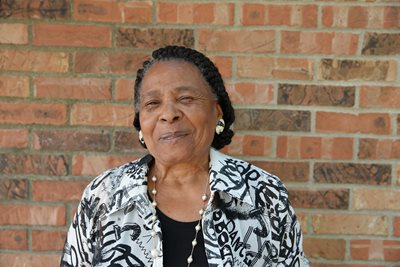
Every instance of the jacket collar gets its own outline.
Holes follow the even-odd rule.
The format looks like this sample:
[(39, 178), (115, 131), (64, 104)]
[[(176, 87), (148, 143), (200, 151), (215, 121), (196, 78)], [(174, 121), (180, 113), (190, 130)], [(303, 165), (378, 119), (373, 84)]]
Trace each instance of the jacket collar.
[(241, 173), (251, 166), (248, 163), (228, 156), (212, 148), (211, 147), (210, 153), (209, 174), (211, 191), (217, 191), (226, 193), (242, 202), (243, 202), (253, 206), (253, 202), (250, 195), (249, 187)]
[[(250, 205), (253, 205), (248, 186), (240, 172), (251, 166), (244, 161), (230, 157), (212, 148), (210, 150), (209, 174), (210, 182), (210, 186), (212, 194), (216, 192), (223, 192), (241, 201)], [(117, 191), (122, 192), (122, 199), (109, 211), (110, 213), (117, 210), (126, 208), (126, 207), (135, 203), (144, 209), (146, 205), (150, 204), (147, 194), (147, 175), (150, 165), (154, 158), (149, 154), (142, 158), (126, 165), (123, 171), (123, 176), (120, 185), (114, 190)], [(153, 213), (149, 210), (143, 214), (146, 217)]]

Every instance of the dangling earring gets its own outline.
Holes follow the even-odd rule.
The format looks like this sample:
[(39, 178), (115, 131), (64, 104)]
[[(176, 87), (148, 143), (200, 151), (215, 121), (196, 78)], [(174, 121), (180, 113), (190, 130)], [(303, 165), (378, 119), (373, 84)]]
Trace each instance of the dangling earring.
[(138, 134), (138, 138), (140, 143), (144, 144), (144, 140), (143, 135), (141, 129)]
[(222, 118), (220, 119), (219, 120), (217, 124), (216, 129), (215, 131), (217, 135), (219, 135), (224, 131), (225, 123), (223, 119)]

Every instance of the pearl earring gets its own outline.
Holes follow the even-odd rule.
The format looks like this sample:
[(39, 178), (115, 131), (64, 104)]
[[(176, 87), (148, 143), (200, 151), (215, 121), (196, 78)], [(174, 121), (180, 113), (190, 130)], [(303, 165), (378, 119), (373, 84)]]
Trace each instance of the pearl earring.
[(215, 131), (217, 135), (219, 135), (224, 131), (225, 123), (223, 119), (222, 118), (220, 119), (219, 120), (217, 124), (216, 129)]
[(138, 138), (140, 143), (144, 144), (144, 140), (143, 135), (141, 129), (138, 134)]

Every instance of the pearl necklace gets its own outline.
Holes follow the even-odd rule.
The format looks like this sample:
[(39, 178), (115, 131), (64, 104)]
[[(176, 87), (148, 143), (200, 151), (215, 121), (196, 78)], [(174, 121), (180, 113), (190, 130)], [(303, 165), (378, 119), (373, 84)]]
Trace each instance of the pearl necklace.
[[(154, 185), (152, 190), (152, 194), (153, 198), (152, 205), (154, 208), (154, 213), (151, 219), (152, 219), (152, 230), (151, 235), (154, 241), (154, 247), (151, 252), (152, 257), (154, 262), (158, 255), (158, 252), (156, 248), (156, 234), (155, 227), (157, 218), (156, 211), (157, 204), (156, 199), (157, 190), (156, 189), (156, 184), (157, 178), (153, 175), (152, 180)], [(201, 229), (201, 223), (204, 212), (204, 208), (207, 200), (208, 200), (208, 197), (206, 193), (208, 184), (208, 181), (207, 181), (205, 193), (203, 194), (201, 198), (203, 202), (203, 206), (204, 207), (199, 210), (200, 219), (199, 219), (197, 224), (195, 227), (195, 236), (192, 242), (192, 247), (190, 256), (187, 259), (188, 267), (190, 267), (190, 266), (193, 261), (193, 255), (194, 249), (197, 244), (197, 238), (198, 234)]]

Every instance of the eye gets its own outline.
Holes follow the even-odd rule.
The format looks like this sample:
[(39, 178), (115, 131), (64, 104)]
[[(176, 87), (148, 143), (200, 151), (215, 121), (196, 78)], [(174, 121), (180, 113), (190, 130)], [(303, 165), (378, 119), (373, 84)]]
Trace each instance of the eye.
[(147, 101), (144, 103), (144, 107), (149, 108), (153, 108), (158, 106), (160, 102), (157, 100), (148, 100), (150, 101)]
[(185, 104), (191, 103), (194, 99), (194, 97), (190, 96), (182, 96), (178, 98), (178, 101)]

